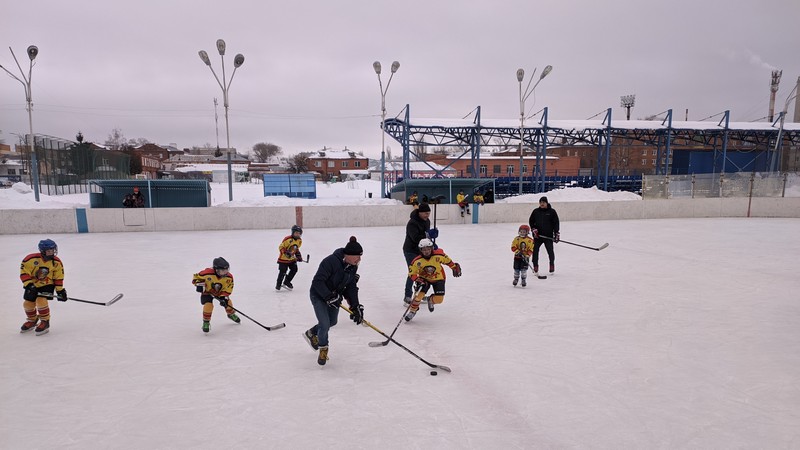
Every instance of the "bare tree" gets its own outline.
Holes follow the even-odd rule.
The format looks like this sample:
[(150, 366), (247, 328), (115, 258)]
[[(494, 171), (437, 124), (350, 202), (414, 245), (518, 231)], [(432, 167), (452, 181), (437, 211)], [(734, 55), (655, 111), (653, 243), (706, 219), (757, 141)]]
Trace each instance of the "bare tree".
[(110, 150), (119, 150), (126, 144), (126, 140), (120, 128), (114, 128), (103, 145)]
[(271, 143), (265, 143), (261, 142), (256, 144), (252, 147), (252, 157), (254, 161), (259, 162), (268, 162), (271, 158), (276, 156), (282, 153), (281, 147)]
[(291, 173), (303, 173), (308, 172), (309, 153), (300, 153), (286, 159), (288, 168)]
[(136, 138), (132, 139), (129, 139), (127, 143), (130, 146), (135, 147), (139, 147), (146, 144), (151, 143), (151, 141), (145, 138)]

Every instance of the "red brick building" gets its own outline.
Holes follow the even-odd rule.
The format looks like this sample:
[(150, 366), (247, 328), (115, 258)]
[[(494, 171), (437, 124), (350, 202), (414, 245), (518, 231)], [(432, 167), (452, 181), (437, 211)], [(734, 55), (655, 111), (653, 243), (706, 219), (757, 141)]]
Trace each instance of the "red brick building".
[(368, 158), (347, 149), (341, 150), (335, 150), (324, 148), (309, 156), (308, 165), (308, 172), (317, 173), (322, 181), (327, 181), (335, 177), (342, 179), (341, 170), (367, 170), (369, 161)]

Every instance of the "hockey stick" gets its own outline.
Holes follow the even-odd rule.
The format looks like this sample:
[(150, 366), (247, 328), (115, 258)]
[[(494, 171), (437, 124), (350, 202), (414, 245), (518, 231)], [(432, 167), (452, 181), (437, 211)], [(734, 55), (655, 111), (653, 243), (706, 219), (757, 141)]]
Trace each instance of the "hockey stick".
[[(446, 366), (433, 364), (427, 361), (416, 354), (389, 336), (366, 320), (363, 320), (362, 323), (371, 328), (391, 341), (430, 367), (430, 368), (442, 370), (447, 372), (451, 372), (450, 368)], [(348, 313), (351, 314), (353, 312), (343, 305), (339, 306)]]
[[(592, 250), (599, 251), (604, 249), (608, 247), (610, 245), (607, 243), (605, 243), (598, 247), (592, 247), (571, 242), (563, 240), (556, 241), (561, 242), (572, 245)], [(540, 238), (542, 238), (550, 240), (556, 242), (553, 238), (547, 236), (539, 235)]]
[(386, 341), (377, 341), (369, 342), (368, 345), (373, 348), (380, 347), (388, 345), (394, 335), (399, 327), (404, 321), (406, 315), (410, 309), (413, 303), (413, 300), (419, 292), (419, 287), (414, 293), (412, 300), (407, 307), (400, 319), (400, 320)]
[[(109, 306), (121, 299), (124, 296), (121, 292), (114, 297), (110, 300), (106, 302), (98, 302), (69, 297), (67, 297), (67, 300), (103, 306)], [(38, 294), (39, 297), (43, 297), (49, 300), (57, 299), (57, 296), (52, 294)]]
[(266, 326), (260, 323), (246, 314), (232, 306), (230, 307), (236, 312), (247, 318), (258, 325), (265, 329), (269, 331), (271, 331), (283, 328), (286, 326), (285, 323), (282, 323), (271, 326)]

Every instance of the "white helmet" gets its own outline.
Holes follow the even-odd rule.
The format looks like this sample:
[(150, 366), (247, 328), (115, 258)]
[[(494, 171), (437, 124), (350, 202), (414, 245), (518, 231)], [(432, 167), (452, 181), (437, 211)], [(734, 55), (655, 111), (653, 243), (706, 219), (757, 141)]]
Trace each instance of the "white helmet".
[(423, 248), (429, 247), (433, 247), (433, 242), (429, 239), (425, 238), (419, 241), (418, 248), (422, 249)]

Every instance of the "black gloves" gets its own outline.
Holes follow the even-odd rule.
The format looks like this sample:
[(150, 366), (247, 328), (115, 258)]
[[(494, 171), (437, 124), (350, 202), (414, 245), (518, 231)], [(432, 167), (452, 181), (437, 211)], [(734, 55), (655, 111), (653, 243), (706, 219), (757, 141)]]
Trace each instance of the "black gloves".
[(204, 286), (202, 285), (196, 285), (196, 291), (200, 293), (204, 292)]
[(455, 263), (455, 265), (452, 270), (453, 270), (453, 276), (455, 277), (459, 277), (462, 275), (462, 271), (461, 266), (457, 263)]
[(38, 295), (38, 290), (33, 283), (30, 283), (24, 286), (24, 293), (23, 298), (26, 300), (31, 301), (35, 301)]
[(66, 289), (62, 289), (61, 291), (57, 292), (57, 300), (60, 301), (67, 301), (67, 293)]
[(325, 300), (327, 304), (331, 307), (336, 308), (338, 308), (341, 303), (341, 297), (338, 293), (332, 292)]
[(299, 262), (303, 262), (303, 258), (301, 253), (299, 252), (298, 251), (295, 255), (297, 261)]
[(416, 290), (423, 292), (427, 291), (430, 285), (430, 283), (424, 279), (418, 278), (415, 282), (416, 286)]
[(364, 309), (363, 305), (359, 304), (358, 305), (352, 308), (352, 312), (350, 315), (350, 319), (353, 320), (356, 325), (361, 325), (364, 319), (363, 314)]
[(218, 297), (219, 303), (221, 307), (226, 308), (229, 306), (228, 301), (229, 300), (228, 297)]
[(560, 240), (560, 234), (559, 232), (555, 232), (553, 238), (554, 243), (558, 243)]

